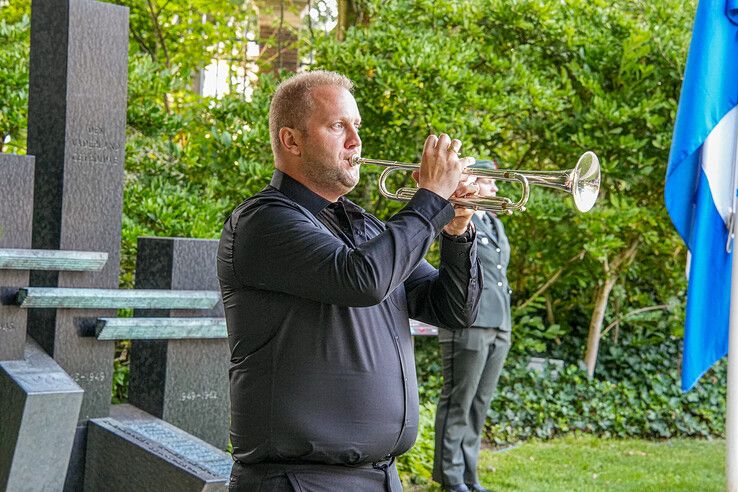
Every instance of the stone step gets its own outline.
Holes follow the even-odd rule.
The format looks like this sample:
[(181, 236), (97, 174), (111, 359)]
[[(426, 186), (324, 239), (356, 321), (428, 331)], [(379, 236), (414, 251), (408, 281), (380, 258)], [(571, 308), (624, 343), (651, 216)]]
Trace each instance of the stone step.
[(34, 249), (12, 249), (0, 248), (0, 270), (40, 270), (63, 271), (100, 271), (108, 260), (108, 254), (104, 252)]
[(28, 287), (19, 289), (16, 300), (17, 304), (22, 308), (72, 308), (117, 309), (127, 308), (146, 309), (212, 309), (220, 300), (220, 292), (214, 291), (127, 289), (60, 288), (46, 287)]
[(100, 340), (151, 339), (204, 339), (227, 338), (225, 318), (149, 318), (135, 317), (133, 318), (98, 318), (96, 325), (96, 337)]
[[(98, 339), (103, 340), (151, 339), (202, 339), (227, 338), (225, 318), (151, 318), (135, 317), (133, 318), (101, 318), (97, 320), (95, 332)], [(415, 336), (435, 336), (439, 333), (437, 327), (410, 319), (411, 334)]]

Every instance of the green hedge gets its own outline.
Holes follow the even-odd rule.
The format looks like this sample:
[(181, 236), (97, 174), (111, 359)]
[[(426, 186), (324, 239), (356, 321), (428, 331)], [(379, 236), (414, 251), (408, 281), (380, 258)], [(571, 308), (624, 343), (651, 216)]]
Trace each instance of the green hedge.
[[(661, 439), (679, 437), (724, 437), (727, 364), (720, 362), (704, 376), (695, 388), (685, 393), (681, 391), (677, 363), (681, 349), (679, 339), (668, 338), (658, 344), (644, 345), (635, 337), (626, 338), (602, 353), (595, 378), (589, 381), (583, 368), (577, 363), (569, 363), (559, 370), (550, 365), (540, 372), (527, 369), (529, 356), (513, 352), (508, 359), (488, 414), (489, 418), (485, 432), (486, 441), (497, 447), (532, 438), (547, 439), (571, 433), (585, 433), (605, 437), (631, 437)], [(415, 447), (397, 462), (404, 479), (426, 484), (430, 479), (433, 457), (433, 422), (435, 407), (442, 383), (440, 355), (436, 338), (416, 338), (416, 358), (421, 399), (421, 427)]]
[[(583, 368), (577, 363), (568, 363), (560, 371), (551, 365), (541, 372), (527, 370), (528, 356), (515, 354), (508, 359), (489, 412), (488, 439), (497, 444), (505, 444), (534, 437), (546, 439), (574, 431), (581, 431), (607, 437), (630, 437), (653, 438), (724, 436), (726, 384), (726, 364), (719, 363), (705, 375), (697, 386), (689, 392), (681, 392), (678, 363), (680, 350), (680, 340), (671, 338), (657, 345), (643, 346), (626, 339), (602, 355), (595, 379), (589, 381)], [(416, 342), (420, 390), (423, 401), (436, 402), (442, 382), (437, 344), (433, 338)]]

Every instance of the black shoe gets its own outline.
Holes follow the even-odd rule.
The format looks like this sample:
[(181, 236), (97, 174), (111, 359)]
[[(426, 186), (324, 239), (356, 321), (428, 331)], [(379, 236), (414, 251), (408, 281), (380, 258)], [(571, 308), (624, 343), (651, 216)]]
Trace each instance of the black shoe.
[(470, 492), (470, 490), (465, 484), (461, 483), (462, 484), (452, 485), (448, 485), (444, 487), (443, 488), (444, 491), (451, 492)]
[(490, 492), (490, 491), (478, 483), (475, 483), (471, 484), (466, 484), (467, 487), (469, 491), (476, 492)]

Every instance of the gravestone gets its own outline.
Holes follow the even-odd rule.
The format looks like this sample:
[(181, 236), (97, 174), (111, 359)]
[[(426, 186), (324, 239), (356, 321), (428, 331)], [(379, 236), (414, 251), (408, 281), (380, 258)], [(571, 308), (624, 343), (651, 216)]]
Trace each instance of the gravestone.
[(36, 343), (29, 339), (22, 360), (0, 361), (0, 453), (0, 491), (60, 491), (64, 485), (77, 423), (77, 419), (84, 392)]
[[(0, 248), (31, 248), (31, 237), (33, 200), (34, 158), (30, 156), (0, 154)], [(26, 335), (26, 312), (12, 305), (16, 288), (28, 285), (29, 275), (28, 270), (8, 270), (0, 269), (0, 360), (14, 360), (23, 359)]]
[[(129, 403), (190, 433), (221, 449), (225, 449), (228, 443), (229, 403), (228, 369), (229, 351), (227, 340), (223, 338), (208, 339), (133, 340), (130, 353)], [(135, 282), (138, 289), (219, 289), (216, 271), (217, 240), (178, 238), (139, 238)], [(171, 312), (174, 317), (220, 317), (224, 315), (221, 301), (213, 310), (185, 311)], [(167, 317), (170, 311), (136, 310), (135, 315)]]
[[(27, 153), (35, 156), (35, 169), (32, 248), (107, 252), (109, 261), (98, 272), (31, 272), (29, 285), (43, 287), (83, 287), (114, 288), (118, 287), (127, 86), (128, 8), (87, 0), (32, 0)], [(39, 309), (28, 312), (28, 332), (85, 391), (66, 486), (66, 490), (81, 490), (83, 477), (86, 422), (90, 418), (107, 416), (109, 411), (115, 343), (81, 336), (87, 324), (99, 317), (114, 315), (111, 310)]]
[(103, 490), (111, 492), (125, 492), (133, 490), (140, 492), (166, 492), (225, 491), (233, 460), (227, 453), (185, 432), (130, 405), (117, 405), (111, 409), (111, 418), (91, 419), (88, 441), (85, 490), (91, 492)]

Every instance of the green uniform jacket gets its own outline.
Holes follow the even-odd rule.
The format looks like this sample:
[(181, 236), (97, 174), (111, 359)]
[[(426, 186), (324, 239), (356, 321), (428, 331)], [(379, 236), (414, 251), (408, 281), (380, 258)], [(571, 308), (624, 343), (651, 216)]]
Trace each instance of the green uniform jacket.
[(484, 285), (480, 303), (479, 313), (473, 325), (479, 328), (498, 328), (503, 331), (511, 330), (510, 298), (512, 291), (509, 286), (506, 274), (510, 256), (510, 246), (501, 221), (491, 214), (486, 213), (484, 219), (475, 214), (472, 219), (477, 229), (477, 254), (483, 268), (483, 281)]

